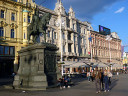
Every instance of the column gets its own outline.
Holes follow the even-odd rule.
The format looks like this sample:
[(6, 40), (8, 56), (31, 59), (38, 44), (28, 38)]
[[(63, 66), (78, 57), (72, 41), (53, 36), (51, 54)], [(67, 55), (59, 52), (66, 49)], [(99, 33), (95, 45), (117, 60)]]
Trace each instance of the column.
[[(66, 55), (68, 52), (68, 41), (67, 43), (66, 41), (65, 49)], [(68, 31), (65, 31), (65, 40), (67, 41), (68, 39)]]
[(72, 53), (76, 53), (74, 51), (74, 45), (75, 41), (74, 40), (74, 35), (76, 34), (72, 33), (71, 34), (71, 39), (73, 42), (72, 46), (71, 44), (72, 49)]

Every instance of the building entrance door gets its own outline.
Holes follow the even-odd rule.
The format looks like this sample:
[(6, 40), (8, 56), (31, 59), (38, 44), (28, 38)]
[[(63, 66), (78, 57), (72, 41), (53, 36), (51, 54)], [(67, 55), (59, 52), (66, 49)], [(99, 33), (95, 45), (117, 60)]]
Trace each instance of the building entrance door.
[(15, 60), (11, 60), (7, 59), (9, 60), (0, 60), (0, 78), (5, 77), (10, 77), (12, 75), (14, 67), (13, 62)]

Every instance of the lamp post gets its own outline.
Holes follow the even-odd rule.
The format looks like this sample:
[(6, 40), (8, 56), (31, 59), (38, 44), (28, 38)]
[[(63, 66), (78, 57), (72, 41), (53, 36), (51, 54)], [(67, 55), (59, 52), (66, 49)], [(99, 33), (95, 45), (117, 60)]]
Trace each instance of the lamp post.
[[(110, 43), (111, 39), (112, 41), (111, 35), (107, 35), (106, 38), (106, 39), (109, 43), (109, 55), (110, 53), (109, 63), (111, 63), (111, 56)], [(112, 64), (111, 66), (111, 71), (112, 69)]]
[[(62, 60), (60, 60), (62, 64), (63, 61), (63, 47), (62, 40), (63, 42), (62, 37), (62, 26), (64, 26), (65, 22), (64, 24), (64, 20), (62, 20), (62, 15), (61, 17), (62, 10), (62, 6), (60, 0), (58, 0), (60, 4), (59, 5), (59, 10), (60, 8), (59, 12), (58, 16), (59, 14), (58, 19), (58, 20), (56, 24), (56, 26), (60, 28), (60, 47), (61, 51), (60, 49), (61, 53), (61, 57), (60, 55), (61, 59)], [(61, 64), (61, 71), (62, 69), (61, 73), (62, 71), (62, 77), (63, 75), (63, 65)]]
[(91, 34), (89, 38), (88, 37), (90, 45), (90, 49), (91, 61), (92, 63), (92, 48), (91, 44), (92, 46), (91, 42), (92, 44), (92, 39)]

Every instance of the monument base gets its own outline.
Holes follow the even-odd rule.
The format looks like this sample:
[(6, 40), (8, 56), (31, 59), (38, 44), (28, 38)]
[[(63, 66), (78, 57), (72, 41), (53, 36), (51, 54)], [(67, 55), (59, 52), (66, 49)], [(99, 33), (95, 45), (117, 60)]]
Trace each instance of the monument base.
[(46, 43), (38, 43), (40, 44), (35, 44), (28, 47), (24, 48), (19, 51), (20, 59), (20, 64), (19, 68), (18, 73), (15, 77), (14, 80), (13, 85), (15, 88), (16, 89), (33, 90), (45, 90), (49, 88), (57, 86), (57, 73), (59, 74), (59, 73), (55, 71), (57, 71), (56, 59), (56, 55), (57, 47), (55, 45)]

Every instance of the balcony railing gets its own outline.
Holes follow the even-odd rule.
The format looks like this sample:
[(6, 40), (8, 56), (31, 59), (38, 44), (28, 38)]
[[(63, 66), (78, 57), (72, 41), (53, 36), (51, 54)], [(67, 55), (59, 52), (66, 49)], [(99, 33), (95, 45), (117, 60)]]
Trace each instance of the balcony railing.
[(0, 37), (0, 41), (9, 42), (15, 42), (13, 43), (18, 42), (22, 43), (23, 41), (23, 39), (17, 38), (4, 37)]
[(85, 57), (90, 58), (90, 55), (86, 54), (80, 54), (80, 57)]
[(72, 44), (74, 42), (71, 40), (67, 40), (67, 42)]
[(86, 45), (83, 43), (81, 43), (81, 47), (84, 47)]

